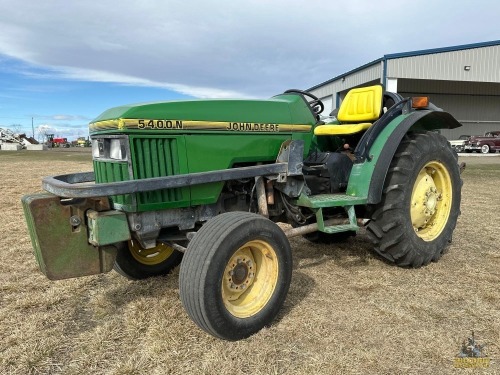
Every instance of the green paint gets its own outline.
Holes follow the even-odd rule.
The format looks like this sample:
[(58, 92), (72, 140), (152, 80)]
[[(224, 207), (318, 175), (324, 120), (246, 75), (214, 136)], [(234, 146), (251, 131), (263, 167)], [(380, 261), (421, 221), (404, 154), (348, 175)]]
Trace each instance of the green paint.
[(353, 205), (357, 205), (366, 203), (366, 197), (359, 197), (351, 196), (344, 194), (321, 194), (319, 195), (307, 196), (302, 193), (295, 203), (300, 206), (312, 208), (340, 207)]
[(139, 119), (143, 118), (150, 119), (188, 120), (197, 121), (234, 122), (270, 123), (287, 124), (315, 124), (315, 120), (306, 102), (298, 95), (283, 94), (266, 100), (213, 99), (174, 101), (127, 105), (109, 109), (92, 121), (93, 122), (124, 118), (129, 119)]
[[(366, 198), (354, 197), (343, 194), (323, 194), (312, 196), (308, 196), (301, 194), (295, 203), (300, 206), (311, 208), (315, 213), (319, 231), (327, 233), (336, 233), (348, 231), (358, 231), (359, 227), (358, 228), (354, 207), (354, 205), (357, 205), (366, 203)], [(345, 209), (349, 219), (349, 224), (326, 226), (323, 214), (323, 208), (327, 208), (330, 207), (342, 207)]]
[[(123, 106), (110, 109), (94, 120), (94, 122), (121, 119), (179, 119), (192, 121), (235, 122), (298, 125), (311, 125), (311, 132), (294, 132), (292, 128), (286, 131), (273, 132), (247, 131), (233, 131), (202, 129), (180, 129), (167, 131), (159, 129), (115, 129), (96, 132), (94, 134), (129, 134), (131, 174), (127, 162), (101, 161), (94, 161), (96, 183), (101, 183), (185, 174), (208, 171), (223, 170), (237, 166), (251, 165), (275, 161), (282, 143), (288, 139), (304, 140), (304, 157), (309, 151), (315, 119), (305, 101), (299, 95), (280, 95), (268, 100), (199, 100), (152, 103)], [(220, 182), (182, 188), (168, 189), (110, 197), (114, 208), (130, 212), (149, 211), (216, 203), (224, 183)]]
[[(93, 162), (96, 181), (97, 183), (108, 182), (115, 182), (129, 180), (130, 178), (128, 170), (128, 166), (126, 162), (122, 162), (96, 161)], [(133, 197), (130, 195), (111, 196), (110, 198), (115, 207), (129, 208), (133, 207)]]
[[(217, 170), (222, 170), (237, 166), (254, 165), (259, 162), (266, 163), (270, 163), (274, 162), (283, 142), (291, 138), (290, 134), (271, 134), (266, 136), (250, 134), (230, 134), (226, 135), (216, 134), (206, 134), (208, 135), (186, 137), (186, 151), (189, 156), (189, 173)], [(194, 205), (216, 203), (224, 183), (220, 182), (201, 185), (191, 186), (191, 204)]]
[(346, 194), (351, 196), (367, 198), (370, 184), (374, 169), (380, 155), (390, 135), (397, 127), (408, 115), (401, 115), (388, 124), (376, 139), (370, 150), (370, 155), (371, 159), (359, 164), (354, 164), (350, 176)]
[(102, 246), (127, 241), (131, 239), (127, 218), (125, 213), (121, 211), (111, 211), (99, 212), (91, 210), (87, 210), (89, 242), (95, 246)]
[[(186, 142), (184, 136), (171, 136), (133, 135), (129, 137), (131, 152), (131, 160), (133, 172), (135, 179), (142, 179), (175, 175), (185, 174), (189, 173), (186, 149)], [(184, 207), (189, 206), (190, 202), (190, 190), (188, 186), (183, 188), (167, 189), (138, 193), (135, 196), (137, 206), (132, 209), (139, 211), (157, 210), (169, 208)]]
[[(98, 200), (88, 199), (75, 205), (62, 205), (59, 197), (46, 193), (23, 196), (22, 203), (26, 218), (36, 260), (42, 273), (52, 280), (56, 280), (108, 272), (112, 269), (117, 250), (111, 247), (96, 247), (89, 244), (87, 237), (87, 229), (85, 217), (85, 212), (90, 209), (95, 210), (99, 205)], [(70, 222), (70, 217), (77, 217), (80, 221), (79, 225), (73, 226)]]

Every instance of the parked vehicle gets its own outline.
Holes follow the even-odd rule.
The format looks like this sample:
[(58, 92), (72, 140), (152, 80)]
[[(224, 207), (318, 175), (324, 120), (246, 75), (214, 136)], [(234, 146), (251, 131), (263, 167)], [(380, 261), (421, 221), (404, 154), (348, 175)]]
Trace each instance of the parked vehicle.
[[(383, 94), (382, 86), (352, 89), (341, 104), (336, 123), (325, 124), (318, 118), (324, 107), (320, 99), (306, 91), (289, 90), (268, 100), (202, 100), (163, 102), (123, 106), (108, 110), (90, 124), (94, 171), (47, 177), (42, 182), (47, 193), (24, 196), (22, 200), (36, 258), (42, 273), (53, 280), (109, 272), (112, 268), (129, 279), (139, 279), (166, 274), (180, 263), (179, 292), (184, 308), (197, 325), (212, 335), (233, 341), (249, 336), (272, 322), (285, 301), (293, 269), (289, 237), (301, 235), (313, 242), (334, 243), (356, 234), (360, 226), (366, 226), (375, 251), (388, 261), (403, 267), (419, 267), (438, 260), (450, 243), (460, 210), (461, 182), (457, 156), (445, 138), (434, 130), (462, 126), (452, 116), (429, 103), (427, 98), (403, 98), (391, 93)], [(282, 229), (276, 222), (290, 223), (292, 228)], [(382, 107), (391, 107), (384, 114)]]
[(457, 152), (463, 152), (465, 148), (465, 144), (466, 140), (471, 136), (469, 135), (460, 135), (460, 137), (456, 140), (449, 140), (449, 142), (452, 148)]
[(55, 147), (68, 148), (70, 147), (70, 143), (68, 142), (67, 138), (58, 137), (54, 137), (54, 134), (47, 134), (47, 142), (48, 146), (52, 148)]
[(76, 146), (81, 147), (90, 147), (91, 145), (91, 141), (84, 137), (78, 137), (78, 139), (76, 141)]
[(500, 131), (491, 131), (482, 136), (471, 136), (465, 143), (464, 148), (465, 152), (470, 153), (474, 151), (479, 153), (480, 152), (484, 154), (493, 153), (500, 149)]

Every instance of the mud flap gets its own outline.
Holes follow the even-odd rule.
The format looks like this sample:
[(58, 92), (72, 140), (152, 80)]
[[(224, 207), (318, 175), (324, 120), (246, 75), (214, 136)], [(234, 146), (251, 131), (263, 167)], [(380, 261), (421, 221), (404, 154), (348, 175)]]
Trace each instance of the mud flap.
[(57, 280), (108, 272), (112, 269), (116, 256), (116, 248), (112, 246), (93, 246), (88, 241), (88, 232), (86, 216), (86, 210), (102, 211), (109, 210), (109, 202), (107, 198), (72, 199), (66, 200), (51, 194), (43, 193), (24, 196), (22, 202), (26, 220), (32, 243), (35, 257), (41, 272), (52, 280)]

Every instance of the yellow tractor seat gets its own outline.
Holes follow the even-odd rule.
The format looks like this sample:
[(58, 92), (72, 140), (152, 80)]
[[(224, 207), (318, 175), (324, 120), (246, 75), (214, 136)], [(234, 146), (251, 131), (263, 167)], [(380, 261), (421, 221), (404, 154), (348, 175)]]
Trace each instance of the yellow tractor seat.
[(358, 124), (345, 124), (347, 125), (330, 124), (317, 126), (314, 131), (314, 135), (344, 135), (355, 134), (366, 130), (373, 124), (369, 123), (362, 123)]
[(339, 125), (331, 124), (317, 126), (314, 130), (314, 135), (333, 135), (331, 136), (356, 134), (369, 128), (373, 122), (379, 118), (382, 110), (382, 85), (376, 85), (374, 86), (364, 87), (350, 90), (342, 102), (338, 112), (337, 119), (343, 124)]

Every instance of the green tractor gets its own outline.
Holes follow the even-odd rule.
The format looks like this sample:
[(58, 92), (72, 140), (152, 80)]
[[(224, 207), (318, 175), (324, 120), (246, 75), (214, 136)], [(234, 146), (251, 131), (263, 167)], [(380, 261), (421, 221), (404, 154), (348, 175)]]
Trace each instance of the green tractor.
[[(288, 237), (303, 236), (312, 242), (335, 243), (355, 234), (363, 225), (372, 239), (375, 253), (398, 266), (419, 267), (439, 259), (450, 243), (460, 210), (461, 182), (457, 156), (448, 143), (436, 130), (461, 126), (452, 116), (428, 102), (427, 98), (405, 98), (393, 93), (385, 93), (379, 85), (351, 90), (344, 99), (335, 120), (326, 124), (318, 118), (324, 107), (323, 102), (309, 92), (289, 90), (268, 100), (200, 100), (161, 102), (117, 107), (106, 111), (89, 125), (92, 145), (93, 171), (48, 177), (43, 180), (44, 193), (25, 196), (22, 200), (36, 259), (41, 270), (49, 279), (55, 280), (107, 272), (113, 269), (132, 280), (167, 274), (180, 263), (180, 297), (187, 312), (197, 325), (212, 335), (229, 340), (245, 338), (271, 323), (284, 303), (291, 282), (292, 258)], [(276, 222), (291, 224), (279, 227)]]

